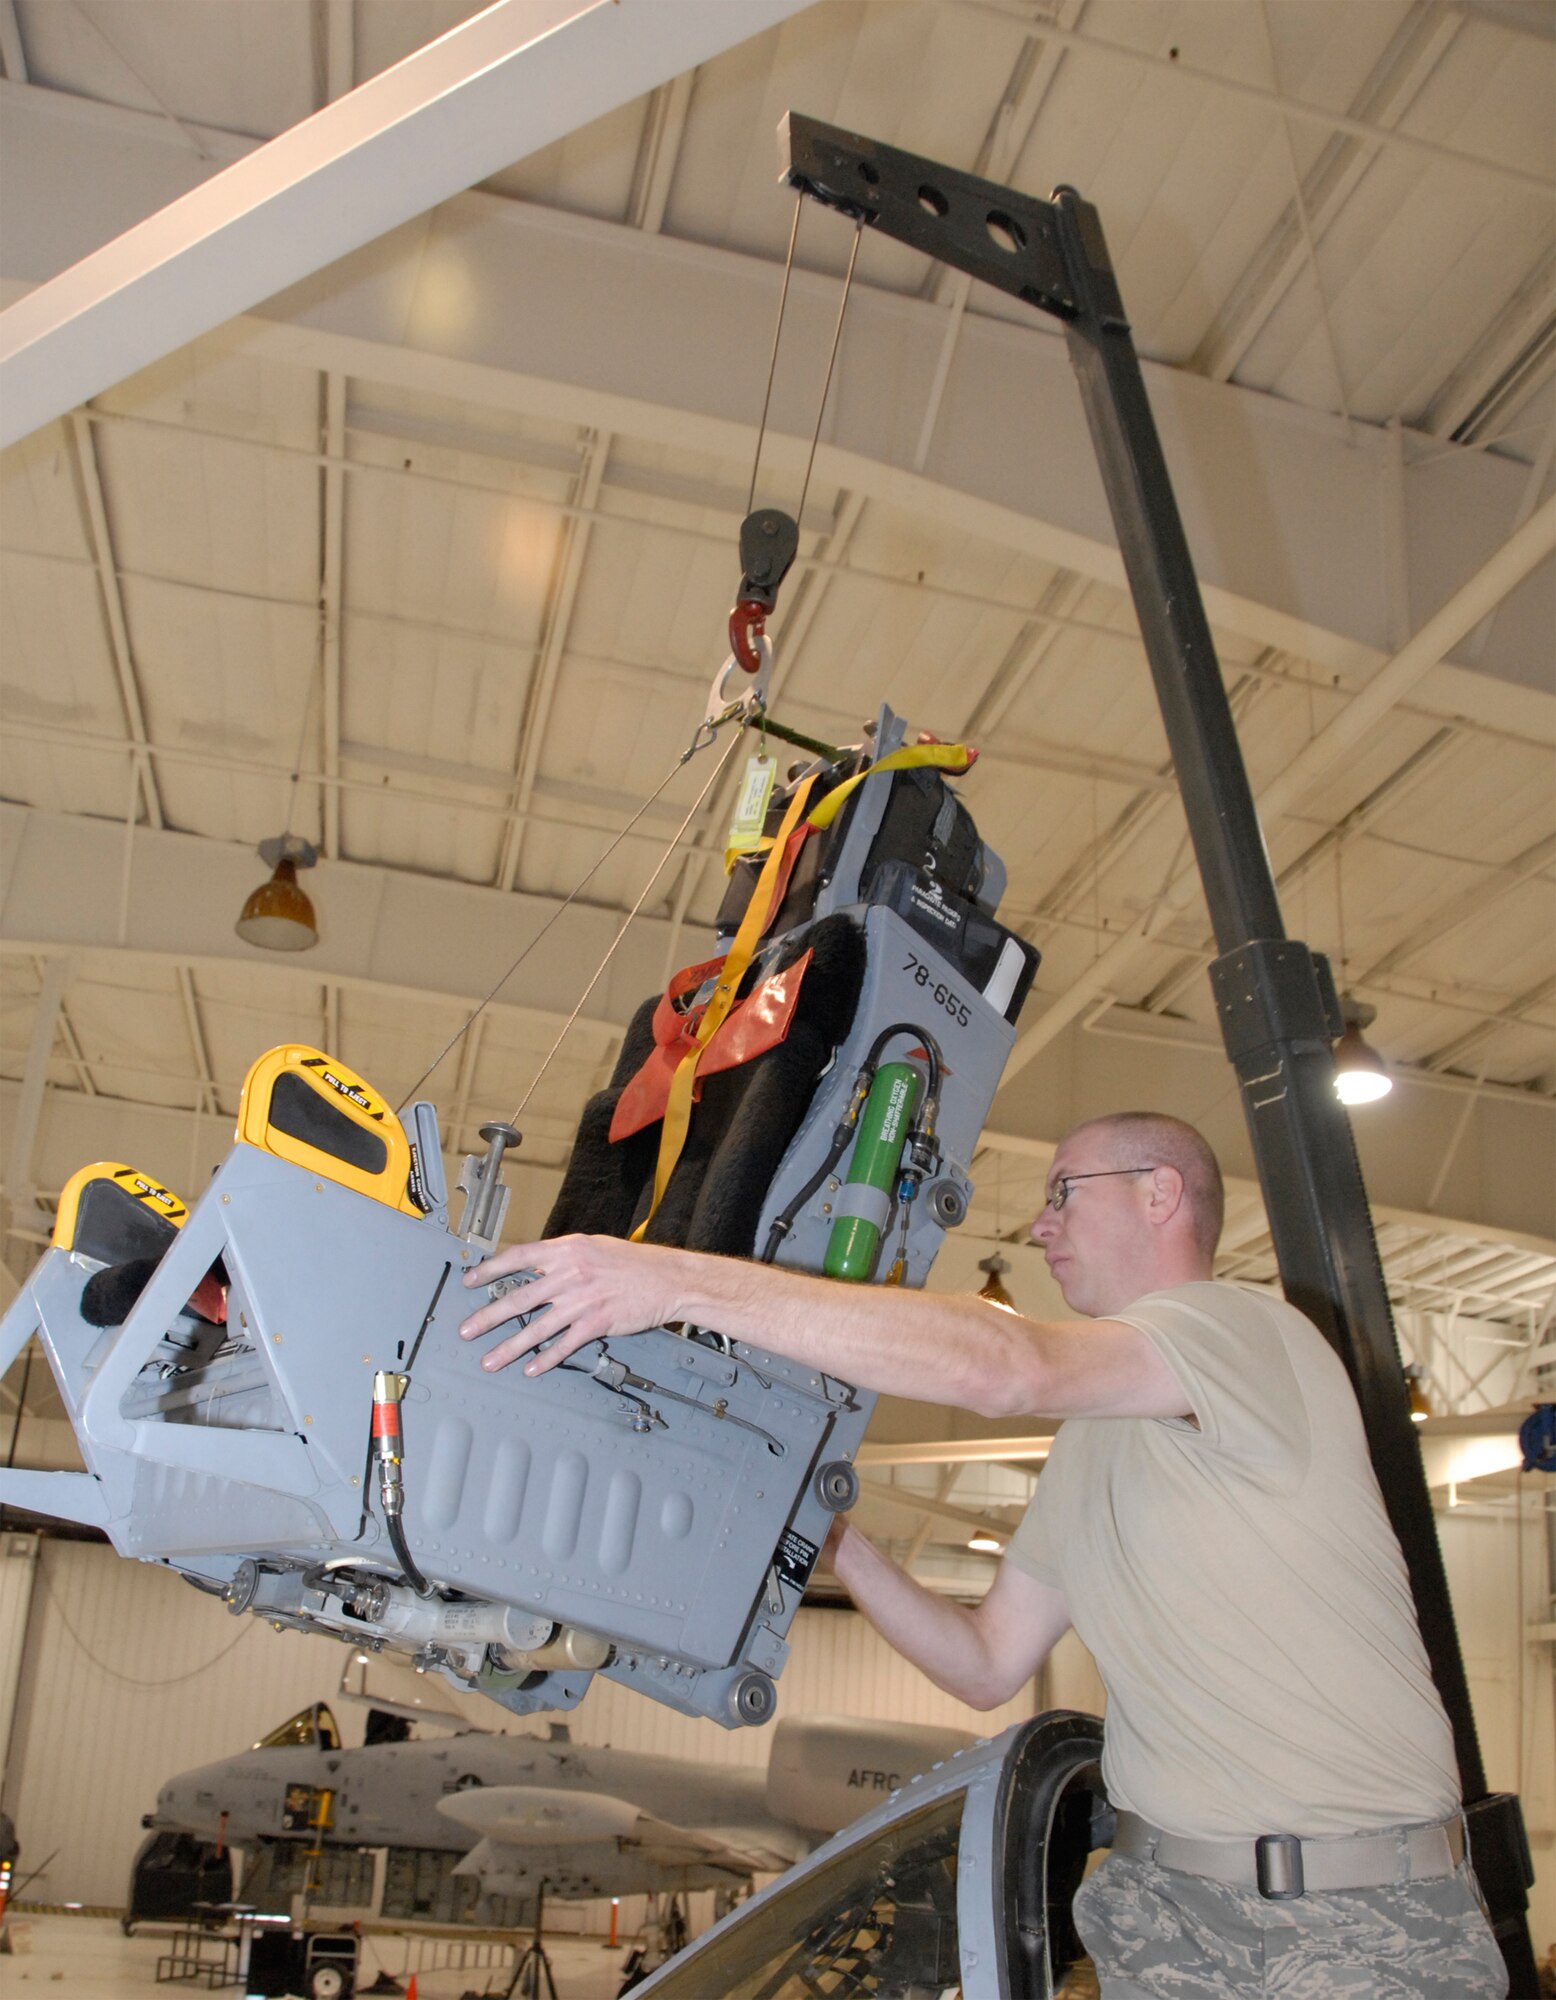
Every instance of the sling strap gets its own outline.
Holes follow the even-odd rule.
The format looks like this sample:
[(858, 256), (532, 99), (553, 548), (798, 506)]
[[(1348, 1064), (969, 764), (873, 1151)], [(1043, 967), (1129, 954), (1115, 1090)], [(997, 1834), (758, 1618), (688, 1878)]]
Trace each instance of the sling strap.
[(658, 1209), (683, 1149), (688, 1130), (698, 1067), (707, 1046), (728, 1014), (776, 902), (789, 837), (802, 816), (814, 782), (814, 774), (797, 785), (744, 914), (718, 980), (704, 1010), (691, 1048), (678, 1064), (670, 1086), (663, 1119), (650, 1209), (630, 1239), (641, 1242)]
[(979, 752), (963, 744), (928, 743), (905, 746), (882, 757), (831, 790), (809, 816), (808, 825), (821, 831), (830, 825), (855, 789), (867, 779), (883, 772), (927, 767), (946, 770), (956, 775), (964, 774), (976, 759)]

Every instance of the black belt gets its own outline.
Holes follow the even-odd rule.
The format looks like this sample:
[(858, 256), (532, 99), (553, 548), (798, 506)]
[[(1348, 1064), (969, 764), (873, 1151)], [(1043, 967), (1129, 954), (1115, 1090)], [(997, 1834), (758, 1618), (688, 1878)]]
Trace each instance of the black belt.
[(1273, 1901), (1298, 1897), (1308, 1891), (1358, 1890), (1452, 1875), (1465, 1855), (1465, 1833), (1461, 1814), (1435, 1824), (1401, 1826), (1358, 1835), (1308, 1840), (1291, 1835), (1265, 1835), (1253, 1840), (1198, 1839), (1166, 1832), (1129, 1811), (1118, 1810), (1113, 1852), (1154, 1861), (1161, 1866), (1252, 1890)]

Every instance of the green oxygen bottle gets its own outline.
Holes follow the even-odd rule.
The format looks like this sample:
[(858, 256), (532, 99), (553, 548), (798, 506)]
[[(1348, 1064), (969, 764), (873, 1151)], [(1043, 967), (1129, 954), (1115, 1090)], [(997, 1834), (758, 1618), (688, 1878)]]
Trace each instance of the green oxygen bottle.
[(906, 1062), (885, 1063), (877, 1072), (861, 1112), (847, 1179), (833, 1200), (834, 1222), (824, 1262), (826, 1276), (866, 1282), (872, 1275), (881, 1239), (890, 1218), (895, 1185), (921, 1082), (917, 1070)]

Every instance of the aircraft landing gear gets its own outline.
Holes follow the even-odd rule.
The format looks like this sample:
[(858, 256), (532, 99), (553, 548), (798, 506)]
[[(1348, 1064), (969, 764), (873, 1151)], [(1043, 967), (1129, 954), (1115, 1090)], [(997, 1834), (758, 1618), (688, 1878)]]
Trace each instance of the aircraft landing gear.
[(641, 1984), (685, 1946), (689, 1939), (688, 1922), (683, 1897), (677, 1892), (670, 1895), (661, 1910), (658, 1895), (650, 1895), (644, 1930), (646, 1934), (632, 1947), (623, 1966), (623, 1979), (618, 1991), (618, 2000)]

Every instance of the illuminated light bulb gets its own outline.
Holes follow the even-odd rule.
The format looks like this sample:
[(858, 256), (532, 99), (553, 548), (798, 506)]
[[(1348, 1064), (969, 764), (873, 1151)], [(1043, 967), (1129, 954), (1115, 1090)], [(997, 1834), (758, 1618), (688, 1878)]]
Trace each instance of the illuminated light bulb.
[(1341, 1102), (1350, 1105), (1375, 1101), (1388, 1094), (1392, 1087), (1392, 1080), (1382, 1059), (1364, 1038), (1361, 1030), (1375, 1019), (1376, 1009), (1346, 993), (1340, 1001), (1344, 1030), (1334, 1048), (1335, 1088)]

